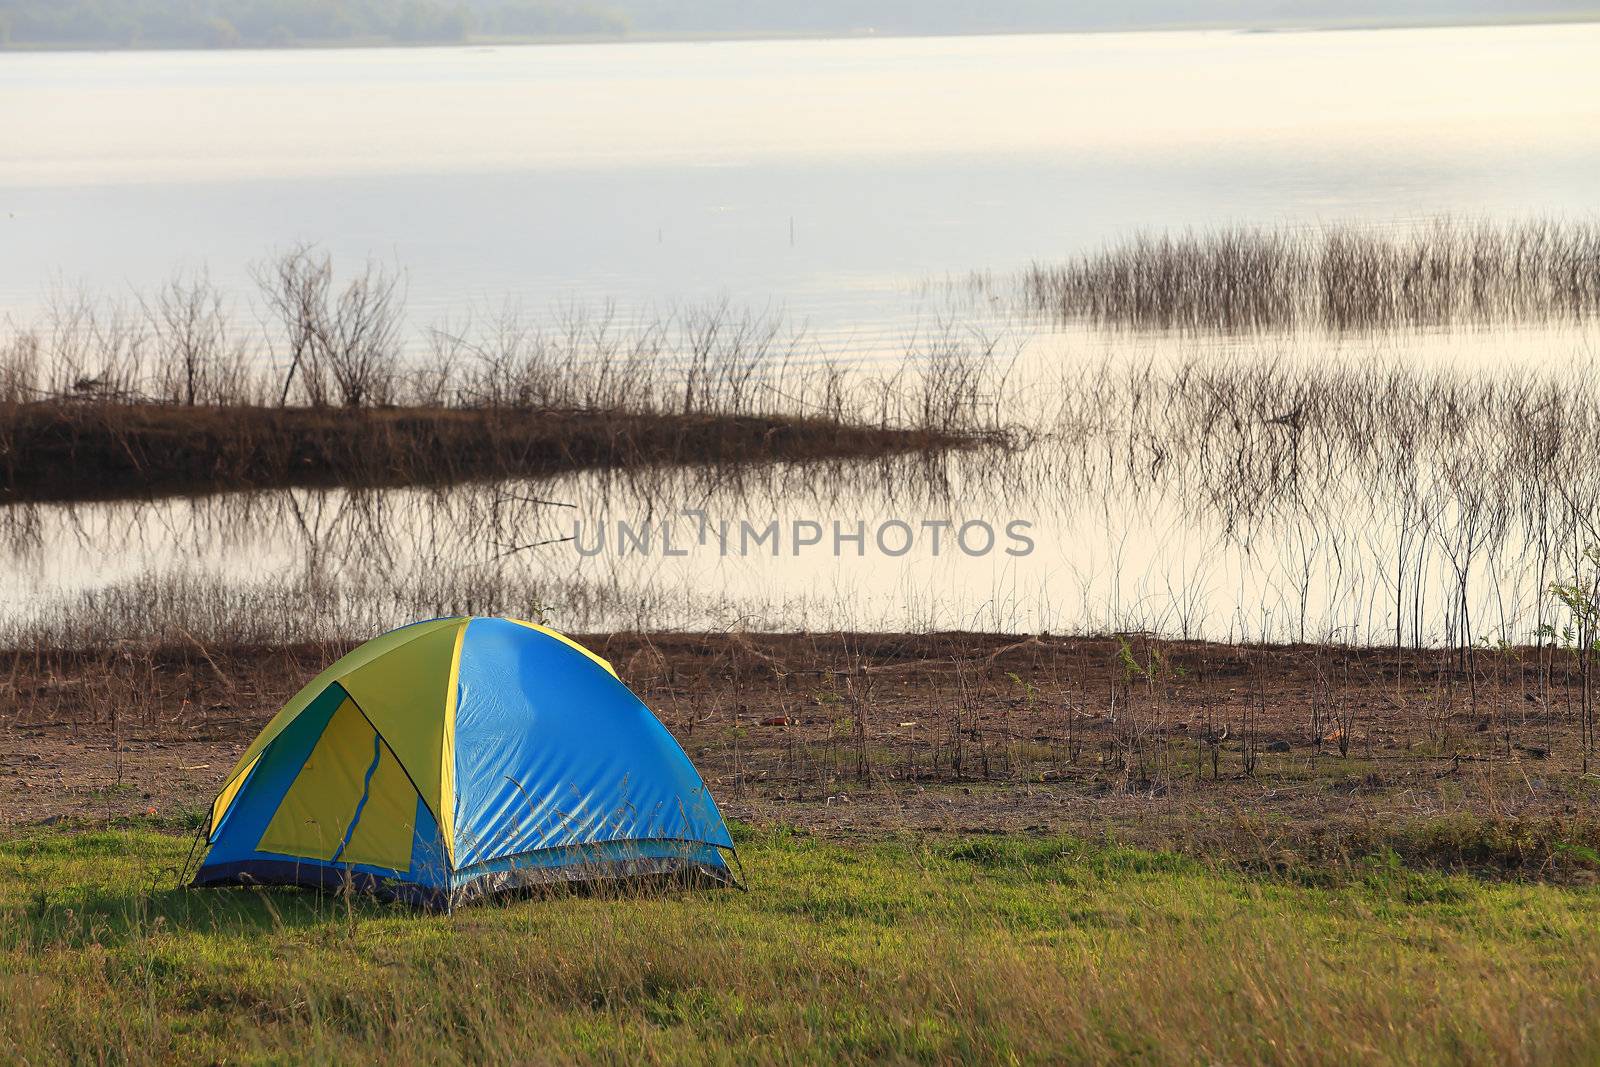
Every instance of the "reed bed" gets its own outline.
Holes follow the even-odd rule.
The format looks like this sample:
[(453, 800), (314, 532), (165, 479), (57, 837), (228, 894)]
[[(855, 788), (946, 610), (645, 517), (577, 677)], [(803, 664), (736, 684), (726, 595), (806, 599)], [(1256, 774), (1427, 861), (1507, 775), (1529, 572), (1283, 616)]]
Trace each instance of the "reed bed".
[[(869, 462), (844, 454), (750, 468), (743, 452), (700, 449), (696, 464), (671, 470), (629, 466), (522, 482), (462, 483), (445, 490), (240, 494), (171, 503), (57, 509), (11, 506), (0, 533), (16, 561), (43, 559), (68, 540), (89, 556), (122, 554), (124, 545), (173, 544), (189, 559), (231, 572), (230, 554), (267, 551), (284, 564), (275, 579), (313, 598), (323, 578), (362, 592), (422, 570), (462, 585), (440, 601), (469, 604), (479, 583), (585, 573), (609, 591), (601, 598), (563, 592), (544, 601), (573, 626), (703, 629), (753, 615), (760, 627), (1134, 631), (1245, 641), (1317, 640), (1471, 649), (1485, 641), (1525, 643), (1566, 616), (1548, 586), (1589, 570), (1583, 550), (1600, 541), (1600, 479), (1588, 459), (1600, 448), (1600, 401), (1585, 363), (1546, 373), (1465, 372), (1387, 363), (1274, 363), (1213, 357), (1192, 361), (1087, 365), (1062, 379), (1053, 410), (1021, 447), (881, 455)], [(580, 561), (570, 545), (545, 545), (612, 518), (655, 522), (707, 504), (718, 517), (852, 519), (1022, 516), (1033, 520), (1043, 559), (1064, 561), (1041, 587), (994, 600), (981, 615), (925, 583), (900, 589), (896, 610), (848, 601), (839, 593), (734, 570), (708, 583), (659, 556)], [(29, 610), (88, 611), (56, 595), (33, 601)], [(1123, 545), (1126, 560), (1093, 565), (1106, 543)], [(142, 548), (139, 558), (165, 575), (172, 565)], [(1165, 544), (1189, 547), (1168, 559)]]
[[(1394, 642), (1442, 640), (1466, 647), (1485, 639), (1524, 641), (1549, 622), (1547, 586), (1557, 578), (1585, 568), (1582, 549), (1600, 540), (1600, 485), (1591, 459), (1600, 447), (1600, 401), (1592, 366), (1581, 359), (1551, 371), (1472, 371), (1410, 365), (1403, 361), (1296, 362), (1215, 357), (1089, 366), (1065, 380), (1053, 438), (1058, 447), (1036, 451), (1027, 479), (1059, 485), (1073, 498), (1110, 497), (1131, 513), (1157, 505), (1180, 524), (1207, 531), (1222, 544), (1280, 563), (1279, 578), (1298, 585), (1300, 625), (1286, 636), (1302, 640), (1339, 628), (1379, 641), (1385, 624)], [(1323, 586), (1345, 584), (1350, 593), (1339, 618), (1307, 621), (1303, 606), (1312, 571), (1321, 571)]]
[(1342, 331), (1424, 327), (1454, 323), (1581, 318), (1600, 310), (1600, 227), (1589, 221), (1536, 221), (1510, 224), (1444, 219), (1403, 231), (1345, 224), (1310, 229), (1237, 227), (1178, 234), (1142, 234), (1060, 264), (1037, 263), (1018, 280), (1023, 305), (1060, 320), (1142, 328), (1214, 331), (1308, 328)]

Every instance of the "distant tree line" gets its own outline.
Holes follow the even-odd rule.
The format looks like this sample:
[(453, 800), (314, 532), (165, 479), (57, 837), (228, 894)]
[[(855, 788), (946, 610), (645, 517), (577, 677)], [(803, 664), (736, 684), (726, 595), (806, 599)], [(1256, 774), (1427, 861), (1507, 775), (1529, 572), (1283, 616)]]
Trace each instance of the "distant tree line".
[(1583, 18), (1600, 15), (1600, 0), (635, 0), (0, 0), (0, 45), (26, 46), (135, 47), (276, 46), (344, 41), (453, 42), (472, 38), (646, 34), (883, 33), (895, 34), (1104, 30), (1173, 26), (1280, 26), (1471, 21), (1538, 17)]
[(626, 19), (612, 9), (579, 0), (255, 0), (0, 0), (0, 46), (255, 47), (348, 41), (457, 42), (474, 35), (621, 35), (629, 28)]
[(1312, 25), (1435, 23), (1508, 19), (1592, 17), (1600, 11), (1600, 0), (607, 0), (639, 32), (726, 32), (827, 33), (875, 31), (886, 34), (932, 34), (1116, 30), (1162, 27), (1290, 27)]

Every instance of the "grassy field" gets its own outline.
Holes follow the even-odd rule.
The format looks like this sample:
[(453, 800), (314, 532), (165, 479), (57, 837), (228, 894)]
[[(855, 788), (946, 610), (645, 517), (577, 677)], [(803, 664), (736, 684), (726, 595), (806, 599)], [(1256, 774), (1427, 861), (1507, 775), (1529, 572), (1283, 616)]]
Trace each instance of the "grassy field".
[(999, 835), (824, 842), (781, 829), (738, 833), (750, 891), (515, 900), (434, 916), (292, 891), (184, 891), (171, 888), (188, 843), (171, 826), (116, 829), (31, 828), (0, 841), (0, 1056), (11, 1062), (263, 1062), (898, 1061), (1521, 1063), (1592, 1062), (1600, 1055), (1600, 896), (1590, 889), (1489, 881), (1408, 870), (1380, 855), (1324, 877), (1268, 878), (1102, 841)]

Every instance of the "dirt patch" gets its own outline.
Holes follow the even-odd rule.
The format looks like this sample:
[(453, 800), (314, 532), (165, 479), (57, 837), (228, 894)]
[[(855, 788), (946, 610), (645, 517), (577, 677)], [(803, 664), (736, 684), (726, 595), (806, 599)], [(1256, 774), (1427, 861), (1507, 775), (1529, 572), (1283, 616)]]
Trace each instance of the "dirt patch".
[[(730, 816), (836, 835), (910, 830), (1105, 833), (1143, 844), (1225, 854), (1269, 865), (1390, 849), (1456, 863), (1527, 871), (1587, 869), (1600, 835), (1590, 824), (1596, 785), (1583, 756), (1576, 671), (1563, 655), (1543, 648), (1460, 656), (1455, 653), (1296, 647), (1257, 648), (1159, 641), (1140, 636), (1098, 639), (970, 635), (735, 635), (598, 635), (585, 638), (657, 712), (690, 754)], [(206, 805), (236, 758), (277, 707), (348, 645), (272, 648), (127, 648), (99, 653), (0, 653), (0, 825), (197, 811)]]

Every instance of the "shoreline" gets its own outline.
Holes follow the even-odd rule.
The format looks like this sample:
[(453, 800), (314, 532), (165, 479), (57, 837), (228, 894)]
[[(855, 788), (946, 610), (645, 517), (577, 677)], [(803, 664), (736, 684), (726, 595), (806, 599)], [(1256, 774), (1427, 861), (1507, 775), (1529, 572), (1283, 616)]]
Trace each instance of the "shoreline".
[(383, 408), (216, 406), (59, 400), (0, 407), (0, 503), (57, 502), (300, 487), (391, 488), (561, 474), (585, 469), (862, 458), (967, 446), (981, 439), (926, 430), (877, 428), (812, 417), (553, 409)]

